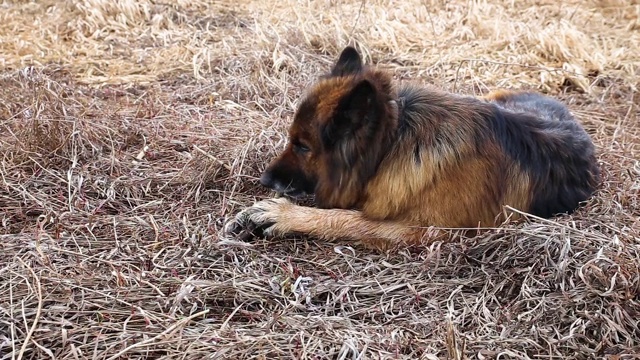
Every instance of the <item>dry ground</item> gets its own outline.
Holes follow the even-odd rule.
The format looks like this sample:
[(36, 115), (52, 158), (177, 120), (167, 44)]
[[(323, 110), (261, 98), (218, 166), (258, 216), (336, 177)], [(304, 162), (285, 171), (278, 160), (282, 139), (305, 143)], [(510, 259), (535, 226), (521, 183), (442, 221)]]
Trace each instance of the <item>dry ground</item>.
[[(371, 359), (383, 358), (626, 359), (640, 352), (640, 197), (640, 128), (639, 124), (640, 4), (637, 0), (549, 0), (261, 1), (4, 0), (0, 6), (0, 359), (248, 358)], [(351, 243), (329, 243), (306, 239), (238, 244), (221, 238), (221, 224), (240, 208), (268, 195), (255, 181), (268, 160), (285, 145), (285, 131), (300, 92), (321, 72), (326, 70), (341, 48), (352, 40), (358, 42), (368, 61), (390, 69), (400, 81), (428, 82), (457, 93), (480, 94), (497, 87), (538, 89), (567, 101), (597, 142), (604, 176), (601, 192), (575, 215), (487, 232), (481, 237), (382, 254)]]

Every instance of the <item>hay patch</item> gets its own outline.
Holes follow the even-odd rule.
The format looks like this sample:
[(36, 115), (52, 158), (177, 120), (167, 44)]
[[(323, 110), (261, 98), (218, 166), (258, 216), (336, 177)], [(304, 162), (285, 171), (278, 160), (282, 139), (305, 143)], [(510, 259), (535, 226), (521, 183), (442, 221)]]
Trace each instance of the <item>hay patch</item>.
[[(226, 2), (216, 1), (8, 1), (0, 5), (0, 269), (0, 359), (237, 358), (504, 358), (629, 359), (640, 352), (640, 129), (639, 125), (640, 5), (627, 1), (464, 1), (334, 1)], [(222, 223), (239, 209), (269, 195), (256, 181), (266, 164), (286, 143), (285, 131), (299, 95), (349, 42), (356, 42), (367, 60), (393, 71), (398, 81), (428, 82), (457, 93), (482, 94), (496, 87), (537, 89), (566, 101), (595, 139), (605, 179), (598, 194), (574, 215), (498, 229), (481, 237), (382, 254), (349, 243), (327, 243), (309, 239), (243, 244), (221, 239)]]

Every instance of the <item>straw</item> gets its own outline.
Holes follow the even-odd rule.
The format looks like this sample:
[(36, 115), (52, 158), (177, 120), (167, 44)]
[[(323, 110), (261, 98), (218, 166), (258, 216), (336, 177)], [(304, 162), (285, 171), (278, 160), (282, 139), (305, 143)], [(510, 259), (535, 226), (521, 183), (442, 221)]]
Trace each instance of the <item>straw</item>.
[[(629, 359), (640, 351), (640, 137), (639, 118), (640, 28), (638, 4), (627, 1), (398, 1), (221, 1), (45, 0), (4, 2), (0, 7), (0, 333), (0, 359), (162, 358), (167, 359), (325, 359), (493, 359)], [(286, 130), (303, 89), (324, 73), (347, 44), (356, 44), (367, 61), (392, 71), (398, 82), (426, 83), (461, 94), (480, 95), (498, 87), (540, 90), (566, 102), (595, 140), (604, 180), (597, 194), (573, 215), (544, 220), (531, 217), (526, 223), (486, 231), (471, 239), (452, 235), (451, 241), (381, 253), (348, 241), (324, 242), (312, 238), (242, 241), (223, 237), (223, 224), (239, 210), (271, 195), (256, 181), (266, 165), (286, 144)]]

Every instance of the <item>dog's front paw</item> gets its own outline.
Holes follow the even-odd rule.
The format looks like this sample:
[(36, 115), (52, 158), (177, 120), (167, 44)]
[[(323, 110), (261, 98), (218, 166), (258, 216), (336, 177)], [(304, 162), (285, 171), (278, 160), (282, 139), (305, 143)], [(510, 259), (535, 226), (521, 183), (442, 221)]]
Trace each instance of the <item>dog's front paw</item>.
[(278, 226), (278, 224), (282, 219), (285, 209), (292, 204), (285, 198), (279, 198), (264, 200), (256, 203), (252, 206), (241, 211), (237, 214), (234, 220), (228, 223), (225, 227), (225, 233), (231, 236), (241, 238), (244, 242), (255, 237), (261, 237), (270, 238), (284, 234)]

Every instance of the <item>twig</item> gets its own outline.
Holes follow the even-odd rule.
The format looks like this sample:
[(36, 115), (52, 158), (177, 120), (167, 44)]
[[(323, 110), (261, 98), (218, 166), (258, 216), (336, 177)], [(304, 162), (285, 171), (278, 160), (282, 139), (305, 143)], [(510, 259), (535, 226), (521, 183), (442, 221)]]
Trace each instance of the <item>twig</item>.
[(351, 30), (349, 34), (349, 38), (353, 38), (353, 34), (358, 23), (361, 15), (363, 11), (366, 1), (367, 0), (362, 0), (358, 13)]
[(206, 314), (210, 311), (207, 309), (192, 315), (179, 321), (178, 321), (159, 334), (153, 337), (137, 343), (131, 345), (112, 356), (106, 360), (113, 360), (118, 358), (133, 349), (145, 346), (162, 337), (173, 332), (176, 328), (196, 318)]
[(36, 309), (36, 313), (32, 324), (24, 340), (17, 358), (17, 360), (21, 360), (32, 335), (36, 329), (39, 319), (41, 315), (43, 299), (42, 301), (42, 291), (40, 281), (38, 277), (31, 267), (26, 264), (21, 258), (18, 258), (18, 261), (26, 268), (30, 271), (36, 283), (36, 287), (38, 299), (38, 304)]
[(214, 156), (201, 149), (196, 145), (193, 145), (193, 148), (200, 152), (200, 153), (204, 155), (210, 159), (216, 162), (222, 166), (226, 169), (231, 172), (232, 170), (231, 166), (230, 166), (217, 158), (217, 157)]

